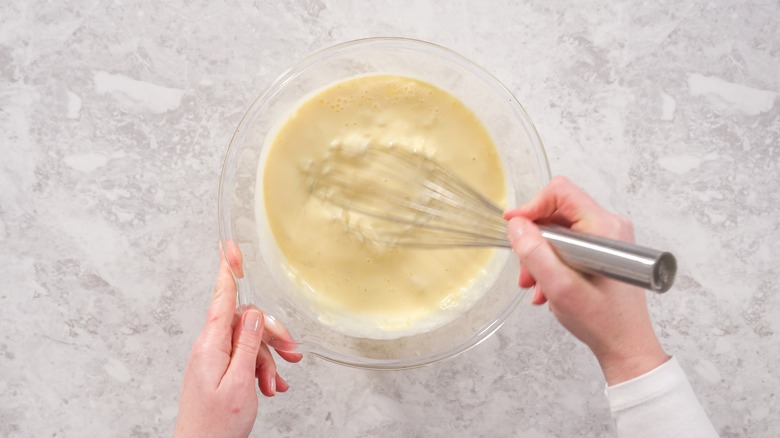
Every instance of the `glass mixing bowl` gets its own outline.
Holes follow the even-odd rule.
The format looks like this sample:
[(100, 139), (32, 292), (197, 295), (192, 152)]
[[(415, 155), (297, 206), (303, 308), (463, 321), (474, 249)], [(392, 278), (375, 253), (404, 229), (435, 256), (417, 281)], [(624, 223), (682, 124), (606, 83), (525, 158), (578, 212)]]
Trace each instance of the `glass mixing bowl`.
[(240, 305), (254, 304), (271, 317), (285, 325), (296, 343), (271, 345), (282, 349), (312, 354), (343, 365), (376, 369), (403, 369), (429, 364), (454, 356), (483, 341), (500, 327), (523, 299), (526, 292), (516, 288), (519, 269), (517, 259), (506, 254), (493, 284), (475, 304), (448, 324), (424, 333), (393, 339), (368, 339), (343, 334), (320, 322), (293, 300), (295, 286), (286, 274), (284, 259), (274, 244), (264, 217), (259, 217), (255, 192), (257, 179), (263, 175), (259, 166), (263, 150), (282, 122), (307, 96), (327, 86), (355, 76), (373, 74), (393, 74), (415, 78), (442, 88), (460, 99), (481, 120), (498, 149), (507, 179), (509, 207), (525, 202), (549, 181), (550, 171), (541, 140), (526, 112), (509, 91), (492, 75), (471, 61), (443, 47), (417, 40), (398, 38), (370, 38), (343, 43), (314, 53), (285, 72), (252, 103), (235, 132), (228, 149), (222, 172), (219, 191), (219, 221), (221, 238), (225, 247), (228, 240), (234, 241), (243, 253), (243, 278), (236, 278)]

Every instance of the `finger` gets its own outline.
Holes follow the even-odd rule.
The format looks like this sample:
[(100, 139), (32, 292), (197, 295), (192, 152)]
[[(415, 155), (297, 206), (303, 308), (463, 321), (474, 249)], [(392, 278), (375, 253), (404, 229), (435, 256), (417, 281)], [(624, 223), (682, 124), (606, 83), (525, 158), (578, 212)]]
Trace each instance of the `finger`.
[(236, 323), (231, 360), (226, 373), (238, 382), (254, 378), (258, 353), (261, 348), (264, 328), (264, 321), (263, 314), (258, 310), (254, 308), (248, 308), (243, 314), (238, 324)]
[(536, 280), (533, 278), (525, 267), (521, 267), (521, 271), (519, 281), (519, 286), (522, 288), (530, 288), (536, 284)]
[(240, 249), (236, 243), (231, 240), (227, 240), (225, 244), (225, 250), (226, 258), (231, 269), (234, 275), (238, 278), (243, 278), (244, 274), (243, 269), (243, 255)]
[(572, 222), (564, 217), (560, 212), (556, 211), (554, 214), (547, 219), (534, 222), (541, 224), (552, 224), (561, 226), (567, 228), (571, 228)]
[(226, 339), (230, 339), (235, 311), (236, 303), (236, 285), (231, 273), (230, 268), (222, 250), (220, 250), (220, 264), (219, 271), (210, 306), (207, 313), (207, 320), (203, 331), (207, 341)]
[(542, 236), (537, 226), (529, 220), (522, 217), (517, 217), (510, 220), (508, 227), (508, 236), (513, 249), (519, 258), (521, 264), (536, 281), (537, 287), (544, 289), (546, 298), (553, 298), (558, 294), (573, 287), (584, 286), (584, 279), (560, 260), (549, 244)]
[(546, 303), (548, 301), (546, 297), (539, 286), (538, 285), (534, 287), (531, 302), (534, 305), (542, 305)]
[(507, 211), (504, 215), (505, 219), (521, 216), (534, 221), (555, 216), (558, 222), (564, 221), (574, 224), (592, 217), (600, 217), (608, 213), (587, 194), (564, 177), (558, 175), (529, 202), (513, 210)]
[(299, 353), (293, 352), (297, 348), (297, 344), (293, 339), (286, 327), (270, 315), (265, 315), (265, 328), (266, 326), (265, 341), (270, 347), (274, 348), (281, 357), (288, 362), (295, 363), (299, 362), (303, 356)]
[(290, 363), (297, 363), (301, 361), (303, 357), (304, 356), (300, 353), (288, 352), (279, 350), (275, 350), (280, 357), (286, 361)]
[(276, 381), (276, 391), (279, 392), (283, 393), (287, 391), (289, 389), (289, 385), (286, 381), (286, 380), (281, 377), (277, 372), (275, 377)]
[(260, 347), (256, 356), (255, 369), (255, 374), (258, 380), (258, 386), (261, 392), (268, 397), (272, 397), (275, 395), (277, 388), (277, 378), (276, 365), (271, 352), (267, 345), (264, 342)]

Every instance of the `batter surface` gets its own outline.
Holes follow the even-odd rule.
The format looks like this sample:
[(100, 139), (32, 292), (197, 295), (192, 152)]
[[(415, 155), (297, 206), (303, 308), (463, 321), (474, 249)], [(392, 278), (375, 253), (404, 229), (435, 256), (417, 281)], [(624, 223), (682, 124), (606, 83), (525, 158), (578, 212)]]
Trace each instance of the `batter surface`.
[(358, 150), (369, 145), (394, 145), (427, 154), (449, 168), (499, 205), (505, 205), (505, 180), (497, 151), (484, 127), (474, 114), (452, 95), (430, 84), (406, 77), (387, 75), (358, 77), (334, 84), (305, 100), (287, 119), (272, 138), (259, 173), (266, 217), (276, 243), (285, 260), (286, 268), (321, 319), (335, 328), (353, 335), (369, 337), (392, 337), (425, 330), (445, 322), (474, 302), (489, 285), (482, 284), (495, 253), (494, 249), (449, 249), (425, 250), (371, 245), (358, 238), (344, 227), (344, 211), (311, 195), (307, 170), (334, 147)]

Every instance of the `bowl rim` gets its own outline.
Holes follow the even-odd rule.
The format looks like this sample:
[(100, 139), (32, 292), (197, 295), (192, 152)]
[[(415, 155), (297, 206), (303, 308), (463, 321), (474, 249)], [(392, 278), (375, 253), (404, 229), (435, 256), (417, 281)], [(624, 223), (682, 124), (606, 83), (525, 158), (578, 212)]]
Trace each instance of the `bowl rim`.
[[(357, 46), (384, 44), (399, 48), (438, 52), (449, 62), (456, 62), (472, 74), (484, 80), (498, 92), (508, 98), (510, 106), (520, 121), (527, 135), (543, 180), (549, 181), (551, 176), (549, 161), (540, 136), (536, 127), (524, 107), (498, 78), (483, 67), (466, 57), (446, 47), (430, 42), (418, 39), (403, 37), (367, 37), (342, 42), (316, 50), (298, 61), (278, 75), (252, 102), (242, 116), (228, 144), (220, 174), (218, 198), (217, 218), (222, 252), (227, 256), (227, 241), (233, 238), (232, 227), (224, 215), (229, 199), (225, 192), (227, 183), (230, 177), (228, 169), (240, 146), (237, 140), (242, 131), (249, 129), (248, 120), (258, 105), (273, 98), (286, 84), (325, 57)], [(330, 362), (354, 368), (386, 370), (398, 370), (415, 368), (429, 365), (453, 358), (475, 347), (487, 339), (501, 327), (517, 309), (526, 294), (518, 293), (518, 296), (491, 321), (484, 325), (470, 337), (455, 347), (430, 355), (398, 359), (376, 359), (347, 355), (335, 352), (321, 346), (310, 345), (301, 352), (311, 354)], [(242, 307), (253, 304), (252, 292), (238, 285), (241, 279), (230, 265), (231, 272), (237, 285), (237, 305)], [(296, 342), (296, 346), (307, 346), (306, 344)]]

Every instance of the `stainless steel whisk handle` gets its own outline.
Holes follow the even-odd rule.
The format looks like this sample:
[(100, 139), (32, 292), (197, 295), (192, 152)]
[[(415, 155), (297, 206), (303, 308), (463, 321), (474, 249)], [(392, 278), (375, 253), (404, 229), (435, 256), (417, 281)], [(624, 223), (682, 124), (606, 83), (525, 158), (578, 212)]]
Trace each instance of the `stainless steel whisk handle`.
[(652, 249), (633, 244), (579, 233), (557, 226), (544, 225), (539, 227), (543, 236), (551, 245), (562, 260), (572, 268), (581, 272), (604, 276), (660, 293), (668, 291), (673, 284), (677, 268), (676, 259), (671, 253)]

